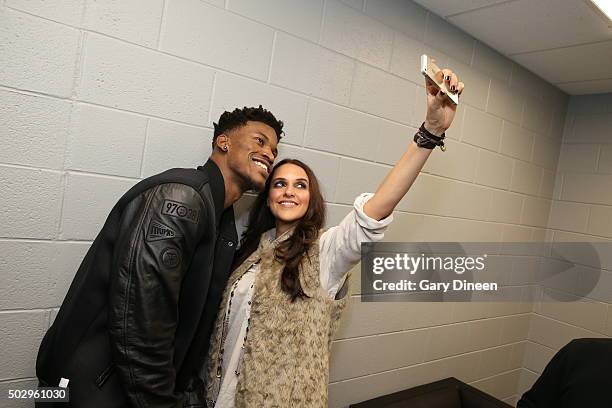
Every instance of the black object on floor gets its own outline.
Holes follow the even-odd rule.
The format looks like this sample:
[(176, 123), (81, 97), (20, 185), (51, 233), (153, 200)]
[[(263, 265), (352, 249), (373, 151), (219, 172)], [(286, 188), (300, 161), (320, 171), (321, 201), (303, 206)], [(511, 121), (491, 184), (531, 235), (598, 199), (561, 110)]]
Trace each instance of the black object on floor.
[(351, 405), (350, 408), (512, 408), (512, 406), (453, 377), (414, 387), (409, 389)]

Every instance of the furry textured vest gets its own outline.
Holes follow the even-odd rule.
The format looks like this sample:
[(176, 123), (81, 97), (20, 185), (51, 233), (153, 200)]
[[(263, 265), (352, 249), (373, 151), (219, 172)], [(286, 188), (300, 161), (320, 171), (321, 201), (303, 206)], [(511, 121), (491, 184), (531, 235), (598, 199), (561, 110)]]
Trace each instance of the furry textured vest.
[(319, 274), (320, 267), (318, 238), (303, 260), (300, 269), (300, 281), (303, 291), (308, 297), (299, 298), (291, 303), (290, 296), (281, 289), (281, 275), (284, 265), (274, 258), (275, 243), (269, 241), (264, 234), (257, 250), (233, 272), (229, 279), (222, 301), (222, 309), (219, 313), (211, 341), (206, 372), (206, 383), (207, 405), (212, 408), (216, 397), (215, 383), (221, 343), (223, 320), (231, 287), (255, 262), (260, 262), (259, 270), (256, 277), (251, 309), (250, 323), (235, 398), (236, 408), (255, 407), (289, 407), (320, 408), (327, 407), (329, 368), (329, 359), (332, 338), (347, 300), (345, 293), (346, 281), (342, 291), (344, 298), (337, 300), (330, 299), (321, 286)]

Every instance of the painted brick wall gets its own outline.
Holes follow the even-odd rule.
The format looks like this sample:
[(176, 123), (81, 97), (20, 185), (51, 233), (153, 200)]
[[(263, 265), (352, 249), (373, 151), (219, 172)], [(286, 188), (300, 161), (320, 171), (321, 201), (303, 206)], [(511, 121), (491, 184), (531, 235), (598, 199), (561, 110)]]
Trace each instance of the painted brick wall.
[[(550, 229), (548, 239), (554, 242), (612, 242), (612, 172), (612, 94), (574, 96), (570, 98), (559, 161), (556, 173), (555, 187), (548, 225)], [(548, 291), (542, 294), (535, 304), (527, 340), (523, 370), (520, 377), (520, 391), (530, 388), (554, 354), (572, 339), (584, 337), (612, 337), (612, 269), (606, 253), (600, 252), (601, 270), (579, 265), (569, 278), (585, 281), (600, 272), (599, 281), (585, 298), (578, 298), (572, 294)], [(550, 299), (564, 299), (562, 303)], [(575, 287), (581, 287), (577, 280)]]
[[(34, 357), (42, 335), (51, 322), (78, 265), (116, 199), (138, 180), (167, 168), (199, 165), (210, 154), (211, 124), (225, 110), (239, 106), (264, 104), (288, 124), (280, 155), (302, 158), (312, 165), (322, 181), (332, 224), (342, 218), (359, 192), (373, 190), (409, 143), (425, 114), (423, 81), (418, 70), (419, 55), (427, 52), (443, 66), (451, 66), (468, 85), (453, 128), (448, 133), (448, 152), (435, 151), (412, 190), (399, 206), (388, 240), (426, 240), (521, 241), (544, 239), (552, 201), (557, 161), (568, 97), (534, 75), (408, 0), (259, 0), (146, 0), (117, 1), (73, 0), (0, 0), (0, 205), (3, 222), (0, 231), (0, 390), (34, 385)], [(351, 305), (334, 346), (329, 406), (338, 407), (452, 374), (509, 401), (516, 397), (528, 338), (531, 304), (510, 306), (433, 304), (359, 304), (357, 281)]]

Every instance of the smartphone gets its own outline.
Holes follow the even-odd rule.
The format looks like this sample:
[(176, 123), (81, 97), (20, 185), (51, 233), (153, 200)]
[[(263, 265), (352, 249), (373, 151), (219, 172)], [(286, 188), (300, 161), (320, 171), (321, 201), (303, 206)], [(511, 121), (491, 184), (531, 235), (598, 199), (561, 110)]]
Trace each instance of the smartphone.
[(446, 83), (443, 78), (443, 74), (440, 68), (424, 53), (421, 57), (421, 73), (433, 83), (438, 88), (445, 92), (447, 97), (456, 105), (458, 104), (458, 94), (454, 94), (447, 88)]

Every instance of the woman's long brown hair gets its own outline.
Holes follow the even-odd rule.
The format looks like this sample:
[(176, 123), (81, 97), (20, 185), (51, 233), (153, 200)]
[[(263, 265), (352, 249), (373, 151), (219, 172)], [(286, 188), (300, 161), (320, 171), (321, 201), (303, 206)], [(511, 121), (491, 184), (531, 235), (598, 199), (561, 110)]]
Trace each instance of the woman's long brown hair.
[(237, 268), (243, 262), (256, 250), (259, 244), (262, 234), (268, 230), (275, 227), (275, 219), (267, 204), (268, 195), (275, 172), (278, 168), (286, 164), (293, 164), (300, 167), (306, 172), (309, 181), (308, 185), (310, 196), (308, 208), (304, 216), (297, 222), (292, 235), (277, 246), (275, 250), (275, 255), (277, 259), (285, 264), (281, 278), (281, 288), (290, 295), (292, 301), (299, 297), (304, 296), (299, 280), (299, 267), (302, 260), (318, 236), (319, 229), (323, 227), (325, 220), (325, 209), (324, 200), (320, 191), (318, 180), (311, 169), (298, 159), (284, 159), (276, 164), (266, 182), (265, 187), (257, 196), (249, 215), (248, 226), (241, 239), (241, 246), (235, 258), (233, 269)]

